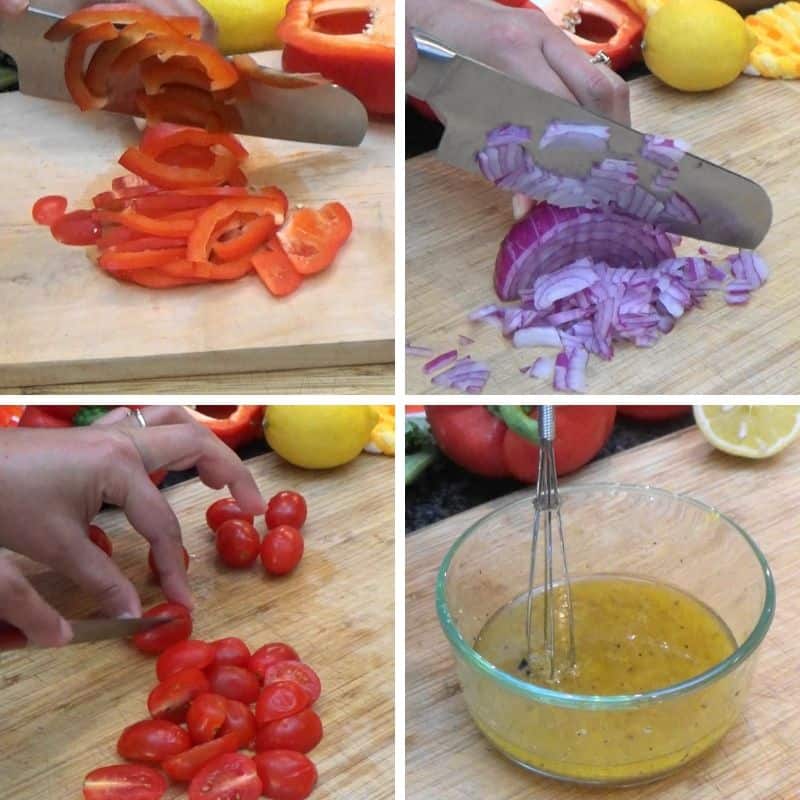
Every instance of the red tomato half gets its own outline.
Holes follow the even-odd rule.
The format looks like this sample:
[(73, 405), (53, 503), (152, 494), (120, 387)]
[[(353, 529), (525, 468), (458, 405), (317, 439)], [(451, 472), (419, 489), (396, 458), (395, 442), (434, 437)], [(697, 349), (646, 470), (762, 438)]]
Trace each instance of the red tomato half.
[(86, 775), (83, 786), (83, 795), (86, 800), (161, 800), (167, 789), (167, 780), (158, 772), (148, 766), (128, 764), (102, 767), (94, 770)]
[(238, 738), (240, 748), (249, 748), (256, 734), (257, 728), (255, 718), (249, 706), (239, 701), (227, 699), (227, 713), (226, 720), (221, 730), (221, 734), (235, 733)]
[(241, 519), (230, 519), (220, 524), (216, 532), (216, 547), (221, 560), (230, 567), (240, 569), (251, 566), (257, 560), (261, 546), (261, 540), (256, 530), (251, 523)]
[(304, 549), (304, 539), (297, 529), (288, 525), (281, 525), (276, 528), (267, 531), (261, 546), (261, 561), (267, 572), (274, 575), (284, 575), (290, 573), (298, 564), (302, 557)]
[(189, 800), (258, 800), (262, 791), (262, 783), (252, 759), (239, 753), (229, 753), (216, 758), (205, 765), (193, 778), (189, 787)]
[(111, 556), (113, 551), (112, 543), (110, 539), (103, 529), (98, 526), (92, 524), (90, 525), (88, 534), (91, 541), (107, 554), (106, 555)]
[(250, 651), (246, 644), (240, 639), (236, 637), (227, 637), (211, 643), (215, 649), (215, 653), (213, 663), (216, 665), (227, 665), (243, 667), (247, 667), (250, 657)]
[(204, 669), (212, 663), (214, 659), (215, 649), (213, 645), (199, 640), (184, 640), (171, 645), (159, 655), (156, 664), (156, 671), (159, 681), (164, 681), (172, 675), (188, 668)]
[(296, 714), (308, 707), (310, 703), (309, 694), (298, 684), (291, 680), (274, 682), (265, 687), (259, 696), (256, 706), (256, 722), (259, 727), (275, 720), (279, 720)]
[(175, 781), (190, 781), (204, 765), (223, 754), (236, 751), (238, 747), (238, 737), (232, 733), (205, 743), (197, 745), (186, 751), (164, 761), (162, 765), (163, 770)]
[(212, 531), (216, 531), (223, 522), (232, 519), (246, 520), (252, 524), (254, 517), (244, 513), (233, 498), (229, 497), (220, 499), (211, 504), (207, 510), (206, 515), (207, 522)]
[(171, 621), (137, 634), (132, 639), (133, 643), (140, 651), (150, 654), (159, 654), (172, 644), (189, 638), (192, 630), (192, 621), (189, 611), (183, 606), (172, 603), (162, 603), (144, 612), (143, 617), (172, 617)]
[(201, 744), (216, 738), (226, 720), (228, 711), (227, 699), (220, 695), (206, 692), (195, 697), (190, 704), (186, 718), (187, 725), (193, 744)]
[(302, 753), (286, 750), (271, 750), (258, 753), (254, 759), (258, 773), (262, 782), (264, 795), (271, 800), (303, 800), (310, 795), (317, 781), (317, 771), (313, 763)]
[(300, 529), (306, 520), (307, 516), (307, 507), (305, 499), (298, 493), (291, 491), (281, 491), (269, 500), (265, 517), (267, 528), (271, 529), (284, 524)]
[(321, 693), (321, 682), (314, 670), (306, 664), (298, 661), (281, 661), (268, 668), (265, 674), (264, 681), (265, 686), (280, 681), (293, 681), (301, 686), (309, 696), (311, 704), (315, 703)]
[(245, 703), (252, 703), (256, 701), (259, 695), (260, 689), (258, 678), (246, 669), (241, 667), (230, 665), (214, 665), (208, 671), (208, 679), (212, 691), (225, 697)]
[(152, 717), (158, 719), (168, 719), (174, 722), (183, 722), (186, 718), (187, 711), (192, 700), (199, 695), (209, 691), (209, 682), (204, 673), (197, 668), (188, 668), (169, 676), (165, 681), (158, 684), (151, 692), (148, 698), (147, 705)]
[[(160, 576), (154, 557), (153, 552), (151, 547), (148, 556), (148, 565), (155, 580), (160, 583)], [(183, 559), (184, 563), (184, 568), (188, 571), (190, 560), (189, 554), (185, 547), (182, 546)]]
[(117, 743), (117, 751), (122, 758), (132, 761), (137, 761), (151, 763), (159, 763), (169, 757), (188, 750), (192, 745), (192, 741), (188, 733), (178, 725), (166, 720), (149, 719), (134, 724), (124, 729)]
[(257, 649), (251, 656), (247, 665), (248, 669), (255, 674), (263, 681), (266, 670), (273, 664), (283, 661), (301, 661), (295, 650), (289, 646), (283, 643), (269, 643)]
[(32, 216), (35, 222), (41, 225), (50, 226), (65, 214), (67, 206), (67, 200), (64, 196), (56, 195), (48, 195), (37, 199), (32, 208)]
[(306, 753), (310, 752), (321, 740), (323, 736), (323, 727), (319, 716), (312, 709), (308, 708), (295, 715), (269, 722), (258, 730), (255, 742), (255, 750), (259, 751), (283, 749)]

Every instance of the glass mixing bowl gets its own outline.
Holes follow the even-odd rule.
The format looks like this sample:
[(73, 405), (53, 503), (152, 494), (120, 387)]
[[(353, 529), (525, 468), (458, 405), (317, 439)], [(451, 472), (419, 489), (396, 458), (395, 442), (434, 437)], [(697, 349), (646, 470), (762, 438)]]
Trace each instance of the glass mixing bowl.
[(720, 740), (737, 719), (743, 707), (755, 660), (754, 655), (771, 623), (775, 605), (774, 582), (766, 560), (751, 537), (732, 520), (711, 507), (690, 498), (647, 487), (596, 484), (570, 486), (559, 491), (571, 579), (607, 574), (624, 575), (670, 584), (706, 604), (728, 626), (737, 646), (730, 656), (701, 674), (681, 683), (640, 694), (602, 696), (569, 694), (531, 684), (496, 668), (472, 648), (477, 636), (494, 613), (527, 591), (533, 513), (532, 496), (517, 500), (482, 518), (457, 539), (445, 557), (438, 576), (436, 598), (439, 619), (454, 652), (458, 674), (470, 714), (480, 730), (504, 755), (534, 772), (580, 784), (627, 785), (656, 780), (700, 756)]

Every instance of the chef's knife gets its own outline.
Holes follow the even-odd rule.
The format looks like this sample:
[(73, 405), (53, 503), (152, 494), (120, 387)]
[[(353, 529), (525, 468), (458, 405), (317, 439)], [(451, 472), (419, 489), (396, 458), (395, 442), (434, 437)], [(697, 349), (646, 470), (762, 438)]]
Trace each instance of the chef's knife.
[[(528, 148), (538, 165), (566, 176), (584, 176), (598, 155), (568, 147), (539, 149), (537, 145), (549, 124), (556, 121), (607, 126), (610, 130), (609, 156), (634, 160), (638, 166), (640, 183), (646, 190), (659, 167), (639, 155), (645, 137), (638, 132), (509, 76), (487, 65), (460, 54), (420, 31), (414, 31), (419, 66), (407, 83), (407, 92), (430, 105), (444, 123), (445, 131), (437, 152), (439, 158), (462, 169), (477, 172), (476, 152), (484, 146), (486, 133), (506, 122), (529, 127), (532, 135)], [(752, 249), (762, 241), (770, 227), (772, 215), (770, 200), (763, 188), (751, 180), (687, 153), (680, 162), (680, 174), (672, 189), (683, 195), (697, 211), (702, 221), (699, 225), (675, 221), (666, 225), (672, 232), (707, 241)]]
[[(140, 632), (154, 628), (170, 621), (172, 617), (142, 617), (144, 618), (69, 620), (74, 635), (68, 644), (74, 644), (112, 639), (128, 638)], [(0, 651), (23, 648), (28, 645), (28, 641), (24, 633), (16, 627), (0, 619)]]
[[(263, 74), (273, 81), (270, 86), (255, 80), (249, 81), (252, 99), (235, 103), (243, 121), (238, 133), (255, 136), (334, 145), (355, 146), (361, 143), (367, 130), (368, 119), (366, 110), (357, 98), (344, 89), (317, 76), (292, 75), (290, 80), (286, 80), (287, 74), (261, 66)], [(0, 49), (16, 59), (20, 90), (26, 94), (72, 103), (64, 78), (64, 62), (69, 42), (48, 42), (43, 35), (62, 15), (44, 9), (29, 7), (28, 11), (17, 17), (0, 21)], [(108, 107), (104, 110), (141, 117), (131, 102), (117, 107)]]

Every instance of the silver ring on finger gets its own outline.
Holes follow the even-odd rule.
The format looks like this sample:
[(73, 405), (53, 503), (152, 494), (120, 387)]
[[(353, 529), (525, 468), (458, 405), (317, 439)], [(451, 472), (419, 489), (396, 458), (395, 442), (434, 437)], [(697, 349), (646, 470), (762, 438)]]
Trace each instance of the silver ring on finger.
[(606, 53), (601, 50), (591, 57), (590, 62), (593, 64), (597, 64), (601, 65), (606, 66), (610, 65), (611, 59)]
[(147, 422), (141, 410), (138, 408), (132, 411), (132, 415), (140, 427), (143, 428), (147, 427)]

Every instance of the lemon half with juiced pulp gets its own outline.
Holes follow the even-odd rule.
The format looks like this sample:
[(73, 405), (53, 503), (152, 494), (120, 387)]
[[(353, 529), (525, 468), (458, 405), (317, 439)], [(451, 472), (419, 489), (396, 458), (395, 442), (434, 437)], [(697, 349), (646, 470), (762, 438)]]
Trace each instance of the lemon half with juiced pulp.
[(705, 406), (695, 405), (694, 410), (695, 420), (700, 430), (708, 441), (718, 449), (731, 454), (756, 459), (767, 458), (783, 450), (800, 436), (800, 406), (778, 406), (764, 405), (742, 406)]

